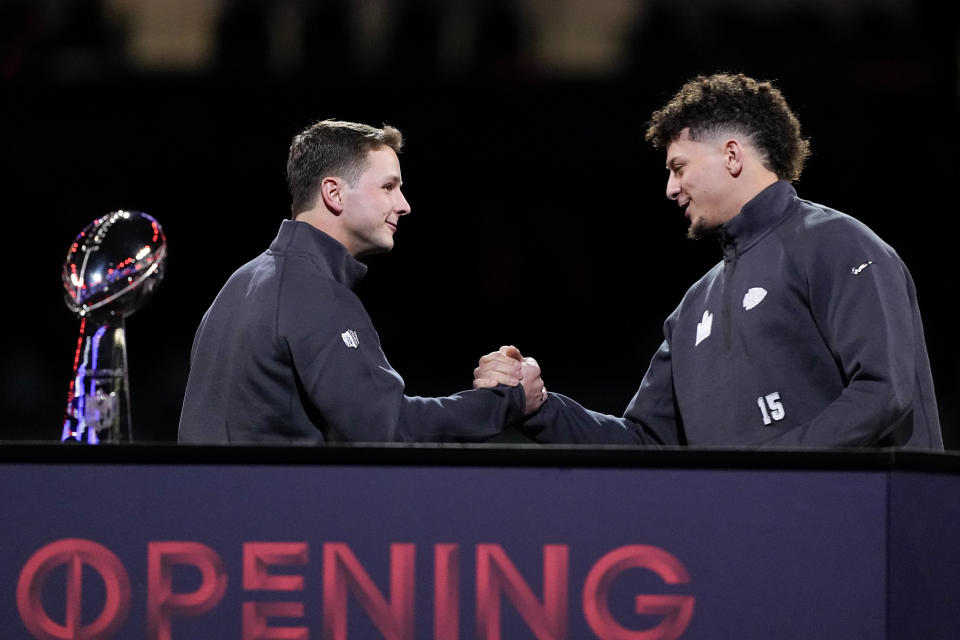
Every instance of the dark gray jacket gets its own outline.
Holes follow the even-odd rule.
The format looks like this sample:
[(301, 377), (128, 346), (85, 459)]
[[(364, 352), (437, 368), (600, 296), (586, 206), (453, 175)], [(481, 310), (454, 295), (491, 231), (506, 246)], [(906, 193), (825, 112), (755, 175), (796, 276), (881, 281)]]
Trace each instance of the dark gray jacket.
[(179, 426), (179, 441), (194, 443), (263, 442), (290, 443), (424, 441), (478, 441), (488, 439), (522, 416), (523, 394), (521, 387), (465, 391), (443, 399), (405, 396), (403, 379), (388, 363), (368, 314), (351, 288), (366, 273), (366, 266), (352, 258), (342, 245), (307, 223), (285, 220), (269, 249), (233, 273), (205, 314), (194, 339), (189, 376)]
[(790, 183), (780, 181), (761, 192), (720, 229), (723, 259), (690, 288), (664, 325), (664, 339), (622, 419), (588, 411), (572, 400), (554, 393), (523, 430), (541, 442), (622, 442), (665, 445), (825, 447), (902, 446), (930, 449), (943, 449), (935, 394), (914, 284), (908, 270), (895, 251), (862, 223), (840, 212), (798, 198)]

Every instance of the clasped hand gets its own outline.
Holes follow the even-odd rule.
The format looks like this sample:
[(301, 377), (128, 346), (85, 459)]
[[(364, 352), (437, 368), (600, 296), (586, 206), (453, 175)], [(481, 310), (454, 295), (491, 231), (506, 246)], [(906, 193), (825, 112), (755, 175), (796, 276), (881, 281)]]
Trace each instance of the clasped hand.
[(546, 388), (541, 376), (541, 370), (536, 360), (531, 357), (523, 357), (519, 350), (512, 346), (505, 346), (480, 358), (478, 366), (474, 370), (473, 389), (492, 388), (499, 384), (510, 386), (522, 385), (525, 397), (524, 415), (529, 415), (539, 410), (548, 397)]

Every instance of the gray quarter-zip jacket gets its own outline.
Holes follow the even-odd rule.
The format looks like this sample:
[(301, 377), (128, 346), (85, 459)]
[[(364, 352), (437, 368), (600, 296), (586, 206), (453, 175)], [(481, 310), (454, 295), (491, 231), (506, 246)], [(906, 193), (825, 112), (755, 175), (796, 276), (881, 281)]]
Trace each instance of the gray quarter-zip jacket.
[(898, 446), (929, 449), (943, 449), (935, 394), (914, 283), (899, 255), (864, 224), (838, 211), (798, 198), (791, 184), (781, 180), (761, 192), (720, 229), (723, 260), (696, 282), (664, 324), (664, 341), (652, 359), (641, 385), (621, 418), (596, 413), (559, 394), (552, 394), (541, 410), (525, 423), (524, 432), (542, 442), (608, 443), (748, 447), (835, 447)]
[(285, 220), (268, 250), (232, 274), (202, 319), (192, 347), (190, 369), (179, 425), (178, 441), (192, 443), (264, 442), (287, 443), (430, 441), (481, 441), (491, 438), (522, 416), (524, 397), (522, 387), (470, 390), (440, 398), (406, 396), (403, 378), (388, 364), (373, 323), (352, 288), (368, 268), (353, 258), (340, 243), (307, 223)]

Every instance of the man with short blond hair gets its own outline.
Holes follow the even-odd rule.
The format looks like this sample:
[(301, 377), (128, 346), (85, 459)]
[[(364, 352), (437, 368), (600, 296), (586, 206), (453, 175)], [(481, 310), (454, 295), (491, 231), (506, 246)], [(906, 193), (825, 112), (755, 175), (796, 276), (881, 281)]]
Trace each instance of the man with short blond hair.
[(411, 212), (403, 192), (399, 158), (403, 138), (397, 129), (324, 119), (294, 136), (289, 152), (287, 170), (292, 220), (284, 220), (268, 250), (233, 273), (202, 319), (193, 344), (190, 370), (177, 437), (184, 443), (293, 443), (427, 441), (480, 441), (490, 439), (540, 405), (546, 395), (536, 362), (527, 358), (518, 369), (519, 386), (466, 391), (442, 398), (405, 396), (403, 378), (388, 364), (372, 321), (352, 289), (368, 268), (356, 258), (392, 249), (400, 220)]

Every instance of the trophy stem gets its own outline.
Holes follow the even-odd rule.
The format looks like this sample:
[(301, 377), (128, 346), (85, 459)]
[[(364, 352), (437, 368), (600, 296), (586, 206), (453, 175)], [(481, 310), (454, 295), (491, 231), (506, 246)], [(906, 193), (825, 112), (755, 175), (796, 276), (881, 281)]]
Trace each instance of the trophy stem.
[(132, 441), (127, 359), (124, 318), (108, 316), (94, 319), (88, 315), (82, 318), (74, 361), (73, 374), (69, 389), (61, 441), (89, 444), (108, 443), (123, 443)]

